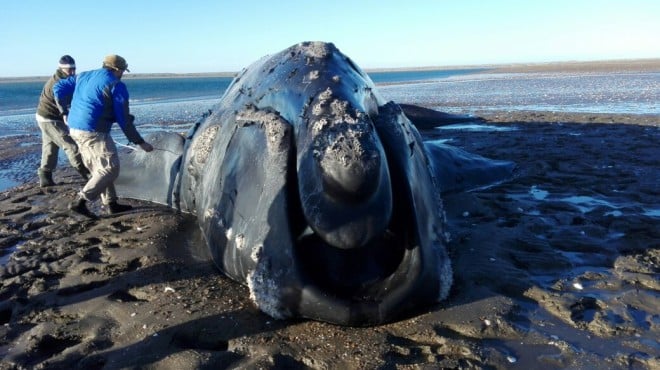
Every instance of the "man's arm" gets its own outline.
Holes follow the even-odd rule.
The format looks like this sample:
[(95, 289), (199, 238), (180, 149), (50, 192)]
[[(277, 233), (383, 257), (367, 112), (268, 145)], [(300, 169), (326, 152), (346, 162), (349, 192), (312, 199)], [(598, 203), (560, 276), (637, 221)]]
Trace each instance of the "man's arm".
[(58, 109), (63, 116), (67, 116), (68, 114), (69, 108), (75, 87), (76, 83), (76, 76), (71, 76), (65, 79), (61, 79), (53, 85), (53, 94), (56, 105)]
[(128, 91), (123, 83), (118, 83), (112, 91), (113, 107), (116, 120), (122, 130), (129, 141), (139, 145), (144, 150), (148, 152), (152, 151), (153, 147), (148, 143), (146, 143), (137, 130), (134, 124), (134, 116), (129, 113), (129, 106)]

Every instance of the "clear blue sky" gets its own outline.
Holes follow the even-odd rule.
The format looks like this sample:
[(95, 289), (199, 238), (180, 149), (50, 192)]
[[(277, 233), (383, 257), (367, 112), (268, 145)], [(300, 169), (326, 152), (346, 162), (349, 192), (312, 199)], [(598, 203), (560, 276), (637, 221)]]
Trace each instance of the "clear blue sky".
[(76, 59), (79, 71), (98, 68), (105, 55), (113, 53), (125, 56), (133, 73), (181, 73), (238, 71), (263, 55), (272, 54), (298, 42), (310, 40), (332, 42), (362, 68), (440, 66), (660, 57), (660, 0), (517, 0), (404, 0), (388, 1), (358, 0), (295, 1), (237, 0), (180, 1), (112, 0), (103, 1), (79, 0), (8, 0), (3, 2), (0, 14), (0, 77), (43, 76), (53, 73), (60, 55), (69, 54)]

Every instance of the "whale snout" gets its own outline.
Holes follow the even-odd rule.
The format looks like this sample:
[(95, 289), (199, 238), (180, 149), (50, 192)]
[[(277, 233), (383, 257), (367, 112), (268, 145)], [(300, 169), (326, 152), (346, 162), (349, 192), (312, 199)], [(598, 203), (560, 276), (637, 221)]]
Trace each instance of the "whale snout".
[(378, 191), (377, 186), (381, 185), (381, 178), (384, 174), (383, 159), (378, 151), (373, 149), (357, 157), (349, 151), (342, 149), (338, 151), (334, 151), (325, 154), (319, 162), (320, 170), (322, 178), (322, 185), (323, 191), (337, 203), (353, 203), (366, 201)]
[(392, 194), (386, 157), (377, 137), (369, 125), (361, 125), (350, 130), (343, 130), (340, 134), (330, 131), (316, 137), (315, 141), (324, 143), (321, 150), (313, 151), (300, 157), (299, 178), (301, 203), (308, 225), (328, 244), (341, 249), (349, 249), (362, 247), (381, 234), (388, 227), (392, 212)]

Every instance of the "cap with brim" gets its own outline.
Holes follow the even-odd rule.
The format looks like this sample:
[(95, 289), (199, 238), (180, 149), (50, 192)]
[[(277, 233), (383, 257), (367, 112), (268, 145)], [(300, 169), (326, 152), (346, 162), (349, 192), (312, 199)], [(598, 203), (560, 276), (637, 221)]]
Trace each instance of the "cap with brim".
[(104, 67), (108, 67), (119, 71), (124, 71), (131, 72), (128, 68), (128, 64), (124, 58), (118, 55), (112, 54), (114, 55), (109, 55), (104, 58), (103, 65)]

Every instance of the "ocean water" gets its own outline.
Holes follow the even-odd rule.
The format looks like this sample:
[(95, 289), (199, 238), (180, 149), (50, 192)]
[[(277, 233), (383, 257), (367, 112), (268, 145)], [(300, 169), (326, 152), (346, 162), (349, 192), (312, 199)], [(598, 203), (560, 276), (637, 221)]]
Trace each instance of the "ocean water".
[[(232, 77), (174, 77), (164, 78), (124, 79), (129, 91), (132, 112), (136, 117), (136, 124), (142, 126), (147, 130), (174, 125), (188, 125), (194, 122), (217, 102), (232, 81)], [(34, 116), (40, 93), (44, 83), (43, 81), (18, 82), (0, 82), (0, 137), (7, 136), (39, 133)], [(378, 72), (369, 75), (376, 84), (395, 84), (419, 81), (438, 81), (452, 76), (469, 74), (478, 71), (478, 69), (462, 69), (458, 70), (445, 70)]]
[[(445, 112), (469, 114), (479, 111), (510, 111), (515, 110), (540, 111), (644, 114), (660, 114), (660, 72), (628, 73), (491, 73), (483, 69), (461, 69), (455, 70), (375, 72), (369, 75), (378, 86), (378, 90), (384, 98), (400, 103), (410, 103), (428, 106)], [(231, 77), (189, 77), (180, 78), (125, 79), (131, 98), (131, 109), (136, 117), (136, 123), (148, 130), (174, 125), (186, 126), (194, 122), (217, 102), (231, 82)], [(31, 135), (39, 133), (34, 117), (39, 96), (44, 82), (20, 82), (14, 83), (0, 82), (0, 137), (12, 135)]]
[[(644, 114), (660, 115), (660, 72), (617, 73), (493, 73), (484, 69), (458, 69), (454, 70), (441, 70), (374, 72), (369, 74), (383, 98), (400, 103), (419, 104), (449, 113), (474, 114), (480, 111), (540, 111)], [(142, 134), (163, 129), (184, 132), (206, 112), (216, 104), (231, 82), (230, 77), (171, 77), (173, 78), (125, 79), (130, 95), (132, 113), (136, 116), (136, 124)], [(44, 82), (0, 82), (0, 138), (19, 135), (26, 146), (40, 143), (40, 133), (34, 117), (39, 96)], [(0, 191), (25, 181), (32, 176), (38, 166), (38, 152), (34, 158), (23, 158), (21, 162), (8, 162), (0, 158)], [(119, 143), (127, 143), (116, 124), (112, 133)], [(26, 173), (26, 162), (35, 165)], [(60, 163), (67, 163), (62, 153)]]
[[(191, 77), (189, 78), (168, 78), (124, 79), (129, 91), (131, 110), (136, 117), (136, 124), (150, 126), (174, 123), (195, 122), (199, 116), (216, 102), (229, 85), (232, 79), (228, 77)], [(20, 82), (4, 83), (0, 82), (0, 136), (31, 134), (39, 133), (34, 116), (40, 93), (44, 82)]]
[(543, 111), (589, 113), (660, 114), (660, 72), (627, 73), (491, 73), (483, 72), (448, 77), (440, 80), (417, 82), (401, 85), (387, 85), (378, 90), (389, 99), (401, 103), (409, 102), (431, 107), (446, 112), (470, 114), (478, 111)]

